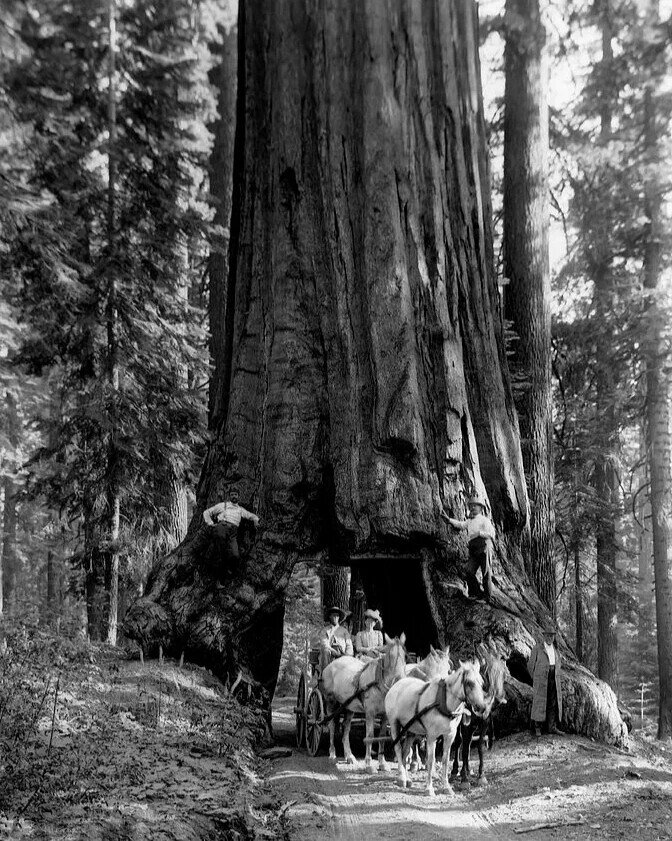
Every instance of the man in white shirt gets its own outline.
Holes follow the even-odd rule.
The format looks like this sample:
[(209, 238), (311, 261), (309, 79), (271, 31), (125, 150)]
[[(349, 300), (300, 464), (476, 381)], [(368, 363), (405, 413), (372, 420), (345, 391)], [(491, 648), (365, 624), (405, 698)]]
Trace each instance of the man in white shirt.
[[(449, 517), (443, 510), (440, 515), (454, 528), (467, 531), (469, 558), (465, 573), (467, 582), (469, 595), (477, 598), (485, 596), (486, 601), (490, 602), (492, 591), (492, 558), (494, 550), (493, 542), (496, 536), (494, 525), (491, 520), (486, 514), (485, 500), (475, 495), (468, 503), (470, 517), (466, 520), (459, 520)], [(481, 570), (483, 585), (482, 590), (476, 575), (476, 571)]]
[(352, 657), (354, 653), (352, 639), (348, 629), (340, 624), (348, 617), (348, 613), (337, 606), (327, 609), (326, 616), (328, 623), (324, 629), (320, 641), (320, 654), (319, 663), (322, 671), (333, 659), (346, 655)]
[(238, 543), (238, 529), (242, 519), (251, 520), (256, 527), (259, 523), (259, 517), (239, 505), (239, 491), (234, 487), (229, 494), (229, 500), (215, 504), (204, 511), (203, 518), (206, 524), (223, 543), (225, 552), (229, 559), (237, 562), (240, 558)]

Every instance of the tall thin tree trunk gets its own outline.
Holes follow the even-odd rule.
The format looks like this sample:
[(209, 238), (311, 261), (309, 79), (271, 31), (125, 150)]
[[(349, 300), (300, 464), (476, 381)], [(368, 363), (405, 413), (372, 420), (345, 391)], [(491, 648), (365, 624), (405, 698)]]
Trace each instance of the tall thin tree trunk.
[(349, 604), (349, 610), (351, 614), (350, 621), (350, 630), (354, 634), (364, 629), (364, 614), (367, 608), (367, 604), (361, 569), (359, 565), (355, 564), (351, 569)]
[(101, 552), (101, 538), (99, 521), (94, 513), (91, 502), (87, 502), (84, 511), (84, 545), (85, 585), (87, 612), (87, 627), (89, 639), (94, 642), (102, 641), (106, 635), (106, 603), (105, 560)]
[[(183, 470), (178, 461), (172, 454), (159, 449), (153, 460), (155, 465), (155, 480), (154, 487), (155, 507), (158, 512), (156, 552), (162, 555), (174, 549), (186, 536), (188, 524), (188, 506), (187, 489)], [(176, 252), (175, 257), (181, 269), (176, 292), (186, 311), (189, 302), (190, 288), (190, 277), (189, 248), (185, 237), (179, 234), (175, 244)], [(187, 389), (189, 382), (189, 372), (186, 365), (176, 365), (171, 372), (175, 388), (178, 392)]]
[(5, 606), (5, 576), (4, 539), (4, 521), (5, 499), (5, 490), (4, 481), (0, 484), (0, 523), (2, 527), (0, 534), (3, 538), (0, 542), (0, 618), (4, 614)]
[(580, 663), (584, 663), (584, 604), (583, 585), (581, 561), (580, 541), (577, 534), (574, 543), (574, 564), (575, 580), (574, 584), (575, 604), (575, 651), (577, 659)]
[[(618, 483), (615, 462), (618, 446), (618, 426), (615, 412), (616, 386), (614, 375), (610, 330), (613, 302), (612, 256), (609, 251), (609, 218), (596, 222), (594, 233), (596, 240), (593, 244), (595, 256), (593, 272), (595, 307), (595, 318), (600, 332), (596, 350), (596, 402), (597, 454), (594, 474), (594, 485), (599, 505), (596, 533), (598, 654), (598, 676), (616, 689), (618, 685), (616, 527), (615, 521), (618, 502)], [(612, 139), (612, 102), (608, 88), (611, 83), (609, 74), (613, 56), (610, 0), (600, 0), (601, 27), (604, 88), (601, 100), (601, 142), (604, 146)]]
[(20, 436), (19, 431), (18, 409), (15, 395), (11, 390), (7, 390), (5, 396), (7, 419), (7, 437), (11, 452), (10, 458), (5, 466), (5, 475), (2, 482), (4, 499), (2, 523), (2, 574), (4, 610), (10, 610), (16, 595), (18, 570), (17, 565), (17, 485), (15, 477)]
[(55, 626), (60, 612), (60, 605), (59, 601), (60, 593), (60, 579), (58, 565), (58, 561), (53, 550), (49, 549), (47, 555), (46, 578), (46, 619), (49, 625)]
[(545, 52), (545, 31), (540, 17), (539, 0), (506, 0), (506, 16), (504, 156), (504, 270), (508, 283), (505, 289), (505, 316), (511, 323), (517, 337), (511, 350), (511, 365), (514, 398), (519, 417), (523, 459), (531, 505), (531, 550), (529, 554), (528, 571), (543, 602), (555, 613), (556, 581), (553, 547), (554, 525), (552, 433), (550, 272), (548, 242), (549, 224), (547, 66)]
[[(223, 22), (219, 28), (222, 40), (216, 51), (219, 61), (210, 73), (210, 80), (217, 90), (219, 118), (214, 127), (214, 142), (211, 157), (211, 193), (217, 202), (214, 222), (228, 231), (231, 223), (234, 146), (236, 123), (236, 108), (238, 53), (238, 32), (233, 20)], [(224, 381), (223, 372), (226, 365), (226, 344), (228, 333), (225, 326), (228, 295), (228, 273), (229, 263), (228, 242), (211, 254), (209, 264), (209, 290), (208, 307), (210, 330), (210, 351), (212, 370), (209, 392), (209, 429), (216, 430), (221, 423), (224, 398)]]
[(650, 479), (648, 461), (648, 436), (646, 430), (647, 422), (643, 422), (641, 433), (641, 449), (644, 462), (646, 466), (641, 480), (645, 487), (648, 487), (648, 493), (640, 492), (638, 497), (637, 516), (639, 523), (638, 584), (638, 651), (642, 653), (649, 650), (654, 637), (655, 629), (654, 617), (655, 611), (655, 600), (653, 570), (653, 556), (652, 521), (650, 499)]
[(322, 596), (322, 604), (324, 612), (335, 605), (348, 613), (349, 608), (350, 596), (349, 573), (348, 567), (338, 565), (324, 564), (321, 570)]
[[(645, 104), (645, 141), (649, 175), (645, 186), (647, 211), (650, 223), (644, 258), (644, 274), (645, 288), (649, 292), (646, 343), (646, 394), (647, 446), (651, 488), (650, 495), (652, 523), (660, 700), (659, 705), (658, 739), (672, 739), (672, 408), (672, 380), (669, 348), (672, 301), (668, 292), (666, 297), (662, 278), (664, 236), (659, 175), (663, 162), (661, 147), (663, 140), (661, 127), (657, 123), (656, 94), (663, 70), (660, 57), (651, 68), (651, 78), (647, 86)], [(647, 22), (651, 28), (659, 26), (659, 9), (657, 0), (649, 0)]]
[(120, 509), (119, 483), (118, 416), (118, 395), (120, 384), (120, 376), (118, 356), (118, 326), (116, 268), (115, 260), (116, 244), (115, 218), (116, 210), (116, 157), (117, 151), (116, 100), (116, 0), (108, 0), (108, 107), (107, 114), (109, 137), (108, 162), (107, 242), (109, 251), (107, 310), (107, 337), (109, 397), (108, 419), (110, 426), (106, 472), (108, 531), (105, 550), (106, 564), (106, 586), (108, 594), (106, 639), (109, 644), (116, 644), (118, 616)]

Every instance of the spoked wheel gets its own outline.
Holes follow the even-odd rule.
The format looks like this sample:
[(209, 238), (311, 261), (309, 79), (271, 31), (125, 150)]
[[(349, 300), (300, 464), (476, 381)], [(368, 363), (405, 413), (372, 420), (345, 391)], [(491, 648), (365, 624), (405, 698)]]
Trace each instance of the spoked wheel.
[(297, 747), (302, 748), (305, 746), (306, 732), (306, 683), (305, 674), (302, 672), (299, 680), (295, 710), (296, 732), (296, 741)]
[(306, 720), (306, 746), (311, 756), (315, 756), (319, 750), (323, 732), (324, 709), (324, 705), (321, 693), (318, 689), (313, 689), (310, 694), (308, 700)]

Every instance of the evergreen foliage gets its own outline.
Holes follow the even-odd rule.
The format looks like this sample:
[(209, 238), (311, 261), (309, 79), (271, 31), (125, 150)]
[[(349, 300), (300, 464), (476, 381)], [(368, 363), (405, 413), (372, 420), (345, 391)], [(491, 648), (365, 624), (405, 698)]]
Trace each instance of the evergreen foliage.
[[(127, 576), (140, 583), (147, 562), (170, 542), (165, 524), (170, 484), (193, 485), (203, 446), (207, 376), (206, 329), (198, 295), (212, 233), (207, 170), (214, 102), (207, 76), (210, 65), (209, 43), (216, 35), (213, 8), (207, 2), (121, 2), (117, 3), (116, 142), (112, 149), (107, 115), (107, 2), (26, 3), (17, 19), (21, 47), (17, 60), (4, 67), (5, 90), (22, 133), (28, 195), (41, 197), (32, 214), (12, 213), (3, 259), (9, 279), (3, 300), (21, 330), (11, 369), (42, 380), (43, 407), (32, 415), (43, 436), (28, 463), (29, 497), (64, 515), (76, 537), (68, 552), (90, 572), (109, 542), (106, 524), (109, 518), (106, 467), (110, 436), (114, 434), (117, 455), (114, 481), (121, 494), (122, 530), (117, 548), (127, 558)], [(111, 275), (114, 279), (120, 385), (116, 391), (106, 376), (109, 351), (106, 315)], [(116, 160), (113, 250), (106, 226), (109, 154)]]

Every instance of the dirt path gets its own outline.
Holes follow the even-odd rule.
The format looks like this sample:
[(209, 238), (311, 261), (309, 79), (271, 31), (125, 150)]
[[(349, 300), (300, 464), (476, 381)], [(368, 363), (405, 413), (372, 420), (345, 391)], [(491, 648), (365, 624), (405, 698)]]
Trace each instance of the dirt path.
[[(270, 782), (287, 802), (295, 801), (287, 810), (291, 841), (316, 841), (325, 837), (353, 841), (365, 838), (369, 841), (435, 841), (458, 841), (508, 839), (515, 836), (500, 828), (492, 827), (484, 814), (472, 806), (467, 796), (456, 790), (451, 796), (437, 790), (437, 796), (430, 801), (424, 791), (425, 779), (424, 772), (414, 775), (411, 791), (403, 791), (397, 786), (396, 773), (367, 775), (362, 761), (357, 767), (349, 766), (341, 760), (334, 764), (325, 756), (311, 757), (303, 751), (294, 750), (291, 757), (276, 761), (273, 765)], [(274, 711), (274, 727), (277, 743), (290, 746), (294, 737), (294, 721), (290, 702), (279, 705)], [(358, 751), (353, 739), (353, 750)]]
[[(488, 786), (463, 791), (456, 785), (452, 796), (439, 791), (432, 801), (425, 794), (425, 771), (413, 775), (413, 789), (404, 792), (398, 787), (395, 774), (365, 775), (363, 763), (353, 768), (340, 761), (334, 765), (323, 755), (314, 758), (295, 748), (291, 699), (275, 705), (274, 726), (278, 743), (294, 749), (291, 757), (273, 762), (269, 781), (285, 803), (289, 834), (292, 841), (316, 841), (323, 838), (405, 841), (459, 841), (524, 838), (544, 841), (633, 838), (644, 841), (672, 838), (672, 751), (637, 739), (628, 754), (573, 736), (544, 737), (537, 739), (523, 733), (498, 743), (486, 759)], [(362, 747), (353, 745), (356, 755), (362, 755)], [(535, 830), (536, 824), (556, 824)]]

